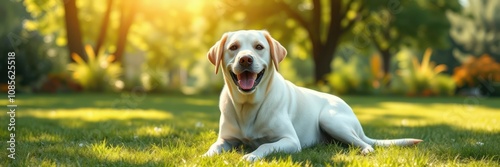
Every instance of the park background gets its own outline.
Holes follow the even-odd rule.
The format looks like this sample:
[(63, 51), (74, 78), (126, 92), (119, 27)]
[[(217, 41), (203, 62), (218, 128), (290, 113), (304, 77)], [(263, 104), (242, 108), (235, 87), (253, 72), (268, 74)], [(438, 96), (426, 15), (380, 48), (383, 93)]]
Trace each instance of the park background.
[[(280, 66), (285, 78), (300, 86), (306, 86), (337, 94), (384, 94), (410, 96), (424, 96), (466, 94), (489, 96), (499, 94), (500, 70), (500, 46), (498, 1), (406, 1), (392, 0), (372, 2), (368, 1), (282, 1), (199, 1), (195, 0), (177, 1), (116, 1), (112, 0), (93, 2), (66, 0), (62, 1), (5, 1), (3, 7), (4, 23), (0, 31), (3, 51), (16, 51), (17, 85), (18, 92), (36, 93), (99, 92), (143, 91), (148, 92), (193, 94), (206, 93), (218, 93), (223, 83), (220, 75), (214, 75), (213, 67), (206, 58), (206, 52), (225, 32), (243, 29), (265, 29), (288, 49), (288, 56)], [(3, 77), (1, 82), (5, 91), (7, 78)], [(322, 8), (315, 8), (315, 3), (320, 3)]]
[[(88, 165), (156, 165), (171, 162), (148, 154), (148, 149), (164, 153), (161, 157), (172, 157), (178, 163), (185, 163), (192, 155), (203, 151), (215, 139), (218, 119), (217, 97), (223, 85), (222, 74), (214, 74), (214, 67), (206, 58), (207, 51), (225, 32), (243, 29), (265, 29), (288, 50), (288, 55), (280, 65), (280, 73), (294, 84), (344, 97), (353, 107), (368, 131), (386, 133), (387, 137), (414, 136), (429, 139), (429, 131), (448, 132), (442, 139), (478, 135), (480, 139), (468, 139), (460, 143), (470, 147), (450, 146), (456, 149), (448, 153), (439, 147), (426, 146), (444, 154), (414, 155), (431, 159), (418, 159), (424, 164), (469, 163), (482, 165), (499, 162), (496, 146), (485, 149), (475, 149), (477, 145), (499, 140), (498, 118), (500, 83), (500, 0), (383, 0), (379, 1), (357, 0), (216, 0), (212, 1), (192, 0), (95, 1), (69, 0), (1, 0), (0, 11), (1, 62), (7, 62), (7, 52), (16, 52), (16, 93), (19, 105), (25, 109), (18, 114), (21, 127), (27, 127), (19, 134), (26, 134), (18, 140), (29, 141), (19, 155), (25, 156), (25, 160), (14, 162), (20, 165), (50, 165), (83, 163), (89, 161)], [(298, 161), (283, 160), (278, 163), (320, 164), (334, 155), (322, 153), (317, 160), (307, 161), (307, 157), (298, 155)], [(341, 161), (352, 165), (355, 155), (344, 153), (346, 157), (334, 157), (332, 162)], [(8, 77), (1, 77), (0, 82), (1, 92), (8, 92)], [(227, 161), (194, 161), (194, 164), (222, 165)], [(401, 128), (397, 131), (376, 129), (383, 126)], [(7, 73), (6, 63), (0, 65), (0, 73)], [(195, 147), (184, 141), (192, 138), (196, 141)], [(395, 159), (384, 163), (397, 164), (401, 160)], [(77, 150), (82, 147), (94, 155)], [(6, 115), (2, 115), (2, 122), (8, 122)], [(170, 155), (161, 150), (175, 150)], [(63, 141), (72, 141), (63, 145), (56, 144)], [(379, 123), (386, 121), (392, 126)], [(104, 127), (108, 130), (95, 131)], [(309, 154), (318, 150), (308, 150)], [(374, 163), (367, 159), (366, 164)]]

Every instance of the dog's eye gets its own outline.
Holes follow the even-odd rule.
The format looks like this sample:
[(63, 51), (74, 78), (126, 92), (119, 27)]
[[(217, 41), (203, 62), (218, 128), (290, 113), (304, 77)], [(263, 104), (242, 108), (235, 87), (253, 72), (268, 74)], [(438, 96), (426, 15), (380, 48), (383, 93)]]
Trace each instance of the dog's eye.
[(236, 45), (232, 45), (229, 49), (233, 51), (238, 49), (238, 46)]
[(255, 46), (255, 49), (260, 50), (264, 49), (265, 48), (261, 45), (259, 44)]

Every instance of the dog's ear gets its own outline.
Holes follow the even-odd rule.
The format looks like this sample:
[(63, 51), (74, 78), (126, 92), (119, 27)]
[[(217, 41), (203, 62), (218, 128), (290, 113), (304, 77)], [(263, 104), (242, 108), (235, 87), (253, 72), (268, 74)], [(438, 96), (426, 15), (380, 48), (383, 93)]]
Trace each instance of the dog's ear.
[(215, 72), (217, 75), (219, 67), (223, 57), (224, 50), (224, 46), (228, 35), (225, 33), (219, 41), (215, 43), (215, 45), (211, 47), (207, 54), (207, 57), (214, 66), (215, 64)]
[(270, 52), (273, 63), (277, 71), (278, 71), (279, 67), (279, 63), (284, 59), (287, 53), (286, 49), (277, 41), (273, 38), (270, 35), (267, 31), (263, 31), (263, 33), (266, 39), (270, 46)]

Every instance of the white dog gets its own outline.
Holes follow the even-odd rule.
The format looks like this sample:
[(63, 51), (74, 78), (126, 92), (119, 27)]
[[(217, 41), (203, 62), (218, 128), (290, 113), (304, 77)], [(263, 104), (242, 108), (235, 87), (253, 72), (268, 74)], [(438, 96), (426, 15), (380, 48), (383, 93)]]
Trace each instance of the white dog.
[(218, 139), (203, 156), (212, 156), (242, 145), (256, 149), (242, 157), (249, 161), (254, 161), (274, 152), (284, 152), (289, 153), (298, 152), (303, 148), (333, 139), (362, 148), (360, 153), (365, 154), (375, 151), (371, 145), (387, 146), (392, 145), (407, 146), (417, 144), (423, 140), (416, 139), (374, 140), (365, 135), (360, 123), (350, 107), (339, 97), (296, 86), (282, 77), (278, 72), (278, 65), (285, 57), (287, 53), (286, 49), (269, 35), (267, 31), (248, 30), (225, 33), (220, 40), (210, 50), (207, 55), (211, 63), (215, 65), (215, 74), (221, 65), (225, 84), (220, 96), (220, 101), (219, 105), (221, 113)]

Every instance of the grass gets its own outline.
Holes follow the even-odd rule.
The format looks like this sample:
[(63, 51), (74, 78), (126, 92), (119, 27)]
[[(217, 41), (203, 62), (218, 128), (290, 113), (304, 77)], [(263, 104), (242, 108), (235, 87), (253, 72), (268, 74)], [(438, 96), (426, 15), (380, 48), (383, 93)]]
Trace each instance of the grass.
[[(218, 108), (218, 95), (198, 96), (161, 95), (145, 94), (130, 94), (125, 93), (116, 95), (107, 94), (17, 95), (16, 134), (16, 160), (7, 159), (6, 142), (9, 134), (6, 128), (10, 117), (5, 113), (0, 115), (0, 134), (3, 141), (0, 150), (0, 166), (171, 166), (349, 166), (500, 166), (500, 99), (490, 99), (470, 97), (435, 98), (367, 97), (353, 96), (343, 97), (353, 108), (363, 125), (367, 135), (374, 138), (394, 138), (409, 137), (425, 139), (419, 146), (403, 148), (399, 147), (377, 148), (375, 153), (365, 156), (359, 155), (357, 149), (334, 144), (323, 144), (304, 149), (301, 153), (289, 154), (275, 153), (261, 161), (251, 164), (241, 160), (245, 152), (233, 151), (211, 158), (200, 157), (216, 139), (219, 113)], [(6, 106), (8, 101), (0, 101), (1, 105)]]

